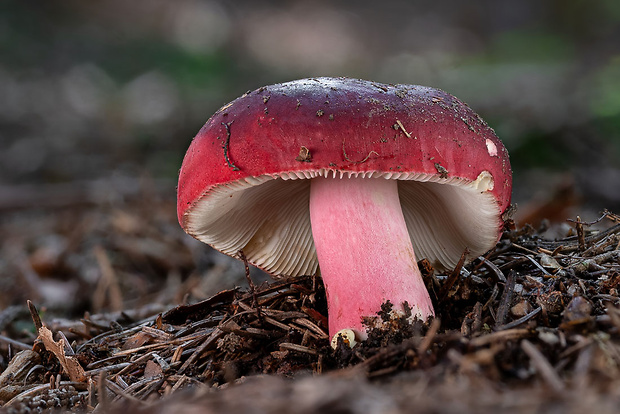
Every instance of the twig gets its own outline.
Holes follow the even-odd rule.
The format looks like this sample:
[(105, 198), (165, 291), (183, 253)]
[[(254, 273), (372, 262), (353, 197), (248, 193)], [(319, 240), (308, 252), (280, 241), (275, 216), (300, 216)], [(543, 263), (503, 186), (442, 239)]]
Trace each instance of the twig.
[(578, 240), (579, 250), (583, 252), (586, 248), (585, 243), (585, 238), (583, 226), (583, 222), (581, 221), (580, 216), (577, 216), (577, 220), (575, 223)]
[[(499, 288), (497, 282), (493, 287), (491, 294), (488, 299), (485, 303), (482, 308), (483, 311), (490, 308), (490, 306), (495, 300), (499, 292)], [(495, 315), (492, 316), (495, 318)], [(492, 312), (492, 307), (491, 310)]]
[(193, 364), (201, 355), (205, 350), (219, 339), (226, 333), (217, 327), (204, 342), (197, 348), (195, 350), (180, 368), (177, 372), (179, 374), (183, 374), (187, 368)]
[(536, 255), (538, 253), (521, 245), (512, 242), (511, 245), (527, 253), (532, 255)]
[(411, 134), (407, 132), (400, 120), (396, 120), (396, 122), (397, 124), (406, 136), (407, 138), (411, 138)]
[(318, 354), (317, 350), (304, 346), (292, 343), (288, 343), (284, 342), (279, 344), (280, 349), (290, 350), (293, 351), (307, 354), (315, 356), (318, 355)]
[(508, 275), (507, 281), (502, 294), (496, 315), (495, 327), (497, 328), (504, 324), (512, 301), (516, 279), (516, 272), (513, 270), (511, 270)]
[(521, 343), (521, 348), (528, 356), (538, 372), (544, 380), (555, 392), (560, 393), (564, 390), (564, 385), (562, 381), (555, 370), (549, 362), (544, 356), (531, 342), (525, 339)]
[[(144, 378), (130, 385), (125, 391), (127, 393), (132, 393), (137, 398), (139, 398), (141, 394), (151, 385), (158, 382), (163, 380), (160, 375), (157, 376)], [(142, 390), (138, 391), (139, 388), (146, 386)]]
[(327, 333), (325, 332), (318, 326), (308, 319), (306, 318), (298, 318), (293, 321), (293, 322), (306, 328), (313, 332), (316, 335), (312, 335), (320, 339), (327, 339), (328, 337)]
[(175, 383), (172, 387), (171, 389), (171, 393), (173, 393), (186, 383), (188, 381), (188, 377), (186, 375), (182, 375)]
[(439, 329), (441, 324), (439, 319), (435, 318), (432, 322), (430, 327), (426, 335), (422, 339), (417, 349), (418, 355), (422, 355), (429, 349), (432, 344)]
[(605, 218), (610, 218), (608, 217), (615, 215), (607, 210), (604, 210), (603, 214), (597, 219), (591, 222), (585, 222), (581, 220), (579, 216), (578, 215), (576, 220), (570, 219), (566, 219), (566, 221), (574, 223), (579, 223), (583, 225), (590, 226), (591, 226), (598, 223)]
[(124, 350), (116, 352), (113, 356), (130, 355), (139, 351), (148, 350), (152, 350), (161, 348), (162, 349), (166, 348), (168, 344), (164, 343), (156, 343), (154, 344), (144, 345), (136, 348)]
[(460, 276), (460, 273), (463, 266), (466, 258), (469, 253), (469, 249), (466, 247), (460, 258), (456, 266), (447, 280), (441, 288), (439, 292), (438, 297), (439, 302), (443, 302), (447, 297), (454, 284), (456, 283)]
[(616, 223), (620, 223), (620, 215), (613, 213), (606, 209), (605, 209), (603, 213), (605, 218), (606, 218)]
[(139, 399), (128, 393), (119, 385), (111, 381), (106, 380), (106, 388), (107, 388), (118, 396), (122, 397), (132, 402), (142, 406), (147, 404), (146, 402)]
[(291, 326), (287, 325), (276, 320), (268, 316), (264, 316), (264, 321), (272, 325), (277, 327), (282, 330), (288, 332), (291, 328)]
[(170, 341), (174, 339), (175, 335), (168, 333), (165, 332), (159, 329), (148, 326), (143, 326), (142, 328), (142, 332), (154, 338), (157, 338), (165, 342)]
[(133, 364), (132, 362), (124, 362), (116, 364), (93, 369), (85, 372), (85, 376), (90, 377), (92, 377), (98, 374), (101, 374), (105, 372), (109, 372), (123, 369)]
[(165, 377), (161, 376), (151, 377), (149, 382), (148, 380), (140, 391), (136, 391), (138, 387), (131, 391), (135, 391), (134, 394), (137, 398), (141, 398), (145, 399), (147, 397), (153, 392), (157, 391), (165, 381)]
[(99, 375), (97, 391), (98, 393), (98, 408), (105, 412), (108, 408), (109, 403), (107, 396), (107, 389), (106, 385), (107, 379), (107, 375), (106, 371), (102, 371)]
[(32, 349), (32, 345), (25, 344), (25, 343), (14, 340), (3, 335), (0, 335), (0, 342), (3, 342), (9, 344), (14, 347), (20, 349), (24, 350), (28, 350)]
[(528, 314), (527, 314), (520, 318), (502, 326), (501, 326), (495, 329), (500, 330), (506, 330), (514, 328), (520, 325), (529, 320), (535, 316), (542, 311), (542, 307), (538, 307)]
[(245, 270), (245, 276), (249, 286), (253, 301), (253, 305), (255, 306), (256, 310), (257, 319), (262, 326), (263, 320), (261, 312), (261, 308), (259, 304), (258, 299), (256, 292), (256, 288), (250, 275), (250, 271), (247, 259), (245, 255), (242, 250), (239, 250), (238, 254), (244, 264)]
[(504, 330), (474, 338), (470, 340), (469, 344), (474, 347), (478, 347), (485, 346), (494, 342), (501, 340), (507, 340), (520, 338), (531, 334), (531, 331), (528, 329), (511, 329), (509, 330)]
[(227, 135), (224, 146), (224, 155), (228, 166), (234, 171), (239, 171), (239, 168), (233, 164), (230, 160), (229, 155), (229, 150), (230, 140), (231, 136), (230, 127), (234, 121), (234, 119), (232, 122), (226, 123), (222, 122), (221, 124), (225, 127)]
[[(290, 286), (304, 281), (308, 279), (308, 276), (296, 276), (284, 279), (271, 284), (269, 286), (262, 289), (258, 296), (263, 297), (275, 292), (278, 292), (290, 287)], [(251, 296), (251, 293), (245, 293), (239, 300), (244, 300)], [(271, 297), (269, 298), (265, 298), (263, 302), (273, 299)]]
[(590, 257), (595, 256), (601, 254), (610, 249), (618, 250), (618, 243), (620, 243), (620, 234), (613, 234), (608, 237), (592, 245), (586, 250), (582, 252), (581, 257)]
[(150, 352), (145, 354), (134, 360), (113, 375), (116, 379), (130, 371), (134, 369), (139, 365), (153, 358)]
[(60, 338), (62, 338), (64, 345), (65, 354), (68, 356), (75, 356), (75, 353), (72, 347), (71, 347), (69, 339), (66, 336), (63, 331), (58, 331), (57, 333)]
[(524, 255), (523, 258), (529, 261), (543, 273), (544, 275), (551, 276), (551, 274), (538, 262), (532, 257), (528, 255)]
[(500, 281), (501, 282), (506, 283), (507, 280), (505, 276), (499, 267), (492, 262), (486, 258), (480, 255), (479, 260), (481, 260), (480, 266), (483, 265), (487, 266), (492, 272), (496, 277), (496, 281)]
[(43, 325), (37, 310), (34, 304), (29, 300), (27, 300), (27, 304), (35, 327), (35, 330), (38, 332)]

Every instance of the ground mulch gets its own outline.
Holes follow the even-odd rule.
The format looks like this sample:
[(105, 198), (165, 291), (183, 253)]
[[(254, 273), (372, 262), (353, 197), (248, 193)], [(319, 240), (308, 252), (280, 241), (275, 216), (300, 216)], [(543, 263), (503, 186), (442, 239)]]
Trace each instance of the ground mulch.
[[(96, 232), (97, 220), (80, 221), (92, 232), (73, 234), (50, 264), (82, 277), (83, 289), (91, 289), (100, 313), (83, 312), (94, 300), (73, 307), (82, 317), (47, 317), (41, 292), (26, 305), (7, 307), (0, 313), (2, 366), (0, 397), (3, 412), (15, 413), (64, 411), (85, 412), (214, 412), (235, 411), (262, 413), (293, 412), (303, 413), (422, 412), (533, 412), (616, 412), (620, 399), (620, 217), (607, 211), (596, 223), (570, 222), (566, 236), (553, 240), (542, 237), (542, 229), (510, 225), (493, 251), (445, 274), (435, 272), (427, 262), (420, 263), (438, 318), (410, 325), (401, 319), (390, 319), (390, 302), (375, 316), (391, 323), (370, 330), (369, 339), (350, 348), (341, 342), (333, 350), (327, 334), (327, 312), (324, 289), (319, 277), (307, 276), (264, 282), (257, 280), (258, 271), (247, 267), (236, 273), (238, 280), (248, 280), (244, 288), (223, 289), (207, 298), (197, 299), (199, 286), (189, 269), (190, 253), (173, 258), (167, 250), (183, 244), (177, 236), (162, 239), (141, 229), (142, 213), (112, 208), (116, 215), (106, 216), (124, 238), (99, 239), (88, 246), (89, 254), (101, 277), (90, 285), (80, 270), (89, 266), (70, 260)], [(169, 296), (156, 295), (144, 287), (148, 301), (124, 301), (122, 274), (139, 279), (148, 273), (165, 274), (168, 287), (172, 270), (179, 271), (177, 291)], [(16, 254), (19, 269), (41, 275), (41, 247), (25, 245), (23, 255)], [(166, 230), (168, 223), (163, 218), (154, 224)]]

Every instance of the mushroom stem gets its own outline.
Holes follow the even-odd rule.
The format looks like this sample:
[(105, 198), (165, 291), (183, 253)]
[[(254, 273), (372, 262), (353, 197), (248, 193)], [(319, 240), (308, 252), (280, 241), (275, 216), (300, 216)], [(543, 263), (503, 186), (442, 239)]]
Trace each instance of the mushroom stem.
[(388, 300), (393, 304), (396, 312), (403, 310), (403, 302), (408, 302), (413, 314), (423, 319), (434, 314), (431, 301), (422, 279), (402, 211), (398, 193), (397, 181), (380, 178), (331, 178), (320, 177), (312, 179), (310, 197), (310, 214), (313, 236), (322, 277), (326, 288), (329, 314), (329, 331), (331, 336), (344, 329), (353, 329), (361, 339), (365, 339), (366, 333), (362, 321), (363, 317), (376, 316), (384, 302)]

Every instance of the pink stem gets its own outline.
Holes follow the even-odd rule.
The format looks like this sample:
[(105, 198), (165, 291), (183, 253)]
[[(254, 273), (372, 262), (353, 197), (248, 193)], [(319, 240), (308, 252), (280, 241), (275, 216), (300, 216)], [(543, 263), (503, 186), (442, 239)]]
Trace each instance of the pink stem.
[(414, 314), (424, 319), (434, 314), (432, 304), (422, 279), (404, 219), (399, 199), (396, 180), (377, 178), (329, 178), (319, 177), (312, 180), (310, 198), (310, 211), (312, 230), (322, 277), (326, 287), (329, 313), (329, 331), (331, 337), (343, 329), (353, 329), (361, 339), (365, 339), (365, 330), (361, 322), (363, 317), (376, 315), (385, 301), (390, 299), (396, 311), (402, 311), (402, 303), (407, 300)]

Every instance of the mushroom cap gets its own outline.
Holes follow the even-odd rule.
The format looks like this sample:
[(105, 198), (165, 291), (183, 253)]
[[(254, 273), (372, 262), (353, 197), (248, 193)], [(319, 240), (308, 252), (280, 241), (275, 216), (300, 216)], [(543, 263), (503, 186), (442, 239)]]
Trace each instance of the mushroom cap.
[(322, 176), (347, 177), (354, 176), (396, 180), (407, 227), (418, 258), (426, 258), (438, 268), (453, 268), (467, 247), (474, 258), (493, 247), (501, 234), (503, 224), (502, 215), (510, 205), (512, 177), (507, 151), (492, 129), (463, 102), (442, 90), (414, 85), (390, 85), (348, 78), (311, 78), (268, 86), (247, 93), (219, 109), (206, 123), (192, 142), (184, 158), (179, 177), (177, 210), (180, 225), (192, 236), (231, 256), (242, 250), (249, 262), (275, 275), (290, 276), (315, 273), (318, 265), (312, 237), (308, 204), (311, 178)]

